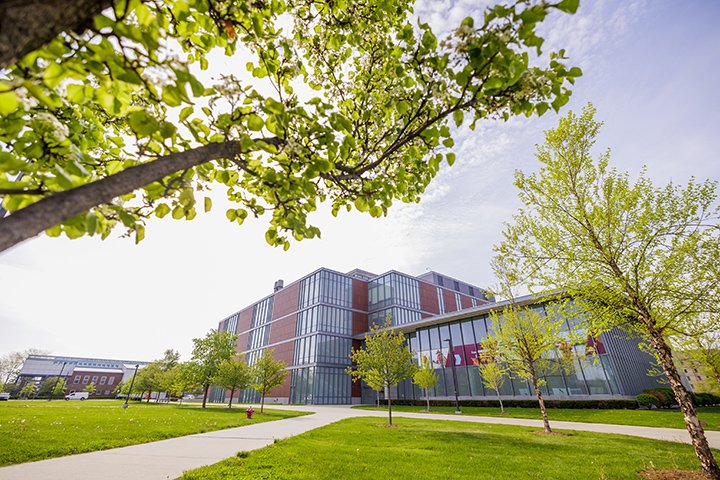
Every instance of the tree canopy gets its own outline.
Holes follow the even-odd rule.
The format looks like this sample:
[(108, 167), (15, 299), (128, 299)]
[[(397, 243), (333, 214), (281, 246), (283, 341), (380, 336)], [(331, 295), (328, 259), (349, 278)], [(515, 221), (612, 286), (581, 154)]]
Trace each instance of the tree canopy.
[(618, 327), (640, 334), (648, 343), (664, 372), (681, 408), (696, 452), (705, 470), (713, 479), (720, 479), (720, 471), (712, 455), (691, 399), (674, 364), (671, 343), (678, 336), (699, 335), (704, 330), (717, 330), (717, 312), (720, 307), (720, 210), (717, 205), (716, 182), (691, 180), (684, 187), (672, 183), (656, 188), (643, 170), (635, 180), (609, 166), (609, 152), (601, 153), (596, 162), (591, 152), (601, 125), (595, 118), (595, 108), (589, 104), (579, 116), (569, 112), (556, 129), (546, 132), (545, 144), (538, 146), (536, 157), (542, 165), (537, 173), (516, 172), (516, 183), (524, 206), (504, 232), (504, 240), (496, 249), (506, 274), (547, 290), (565, 290), (586, 314), (591, 331), (606, 331)]
[(197, 338), (193, 339), (193, 348), (191, 360), (185, 370), (186, 377), (193, 377), (193, 381), (203, 387), (203, 401), (202, 406), (205, 408), (210, 385), (217, 374), (219, 367), (223, 361), (228, 360), (235, 354), (235, 343), (238, 337), (228, 332), (223, 332), (212, 330), (203, 338)]
[(396, 387), (400, 382), (413, 376), (418, 367), (412, 353), (406, 344), (404, 333), (390, 329), (392, 323), (389, 315), (383, 326), (373, 325), (370, 332), (365, 338), (364, 348), (353, 349), (350, 355), (353, 365), (346, 370), (354, 380), (364, 380), (374, 389), (387, 388), (388, 414), (389, 425), (392, 425), (392, 407), (390, 391), (390, 387)]
[(281, 385), (289, 372), (288, 372), (286, 363), (280, 360), (274, 359), (274, 349), (265, 349), (260, 356), (255, 361), (251, 367), (250, 374), (252, 378), (251, 387), (261, 395), (261, 413), (264, 413), (264, 403), (266, 394), (276, 387)]
[[(480, 19), (465, 18), (447, 38), (438, 38), (427, 23), (413, 24), (411, 1), (360, 0), (356, 1), (276, 0), (240, 2), (221, 0), (38, 1), (32, 4), (34, 12), (18, 1), (0, 6), (4, 19), (21, 18), (36, 28), (6, 28), (0, 41), (0, 133), (0, 199), (9, 214), (0, 220), (0, 251), (41, 232), (73, 238), (88, 235), (108, 236), (115, 226), (121, 226), (139, 242), (151, 216), (191, 220), (199, 211), (213, 208), (209, 189), (223, 189), (233, 206), (224, 212), (229, 221), (242, 223), (248, 215), (270, 217), (265, 240), (288, 249), (290, 240), (317, 237), (321, 232), (308, 222), (308, 215), (326, 200), (334, 212), (352, 208), (381, 217), (394, 201), (416, 202), (444, 162), (453, 165), (453, 127), (485, 120), (556, 111), (569, 100), (569, 86), (582, 71), (566, 66), (564, 51), (542, 52), (537, 27), (553, 9), (574, 14), (579, 0), (516, 0), (509, 5), (490, 5)], [(232, 70), (208, 81), (223, 55), (228, 57)]]

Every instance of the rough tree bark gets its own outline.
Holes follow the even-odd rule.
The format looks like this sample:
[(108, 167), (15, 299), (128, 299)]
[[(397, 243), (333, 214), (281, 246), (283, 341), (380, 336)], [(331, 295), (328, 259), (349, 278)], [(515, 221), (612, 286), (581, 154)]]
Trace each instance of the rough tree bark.
[(532, 372), (532, 381), (535, 392), (541, 411), (543, 422), (545, 432), (551, 433), (552, 431), (550, 427), (549, 420), (547, 414), (546, 408), (544, 402), (541, 391), (538, 384), (537, 375), (533, 367)]
[(30, 52), (40, 48), (64, 31), (71, 31), (82, 32), (92, 25), (93, 17), (113, 4), (113, 0), (6, 0), (0, 2), (0, 68), (13, 64)]
[[(186, 151), (169, 154), (147, 163), (131, 167), (119, 173), (76, 188), (51, 195), (0, 220), (0, 252), (36, 235), (49, 228), (86, 211), (93, 207), (112, 201), (116, 197), (129, 193), (143, 186), (173, 174), (213, 160), (233, 158), (244, 153), (239, 142), (213, 143)], [(276, 146), (282, 142), (278, 139), (261, 139)]]
[(680, 376), (674, 363), (671, 350), (662, 334), (655, 326), (654, 322), (647, 317), (644, 321), (650, 335), (650, 342), (658, 357), (659, 361), (668, 380), (682, 412), (696, 454), (705, 472), (714, 480), (720, 480), (720, 468), (714, 458), (703, 429), (697, 416), (697, 412), (690, 395), (681, 381)]

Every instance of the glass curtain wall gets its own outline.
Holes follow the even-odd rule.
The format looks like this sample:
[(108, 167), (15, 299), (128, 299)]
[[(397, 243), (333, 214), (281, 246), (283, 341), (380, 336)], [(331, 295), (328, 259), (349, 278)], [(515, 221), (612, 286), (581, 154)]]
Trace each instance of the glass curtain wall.
[(352, 279), (329, 271), (320, 271), (302, 281), (300, 288), (299, 310), (296, 331), (297, 338), (295, 342), (290, 398), (291, 403), (310, 404), (346, 404), (351, 402), (351, 381), (345, 370), (350, 364), (349, 354), (351, 350), (352, 320)]
[[(429, 392), (432, 397), (454, 397), (454, 387), (451, 366), (455, 363), (459, 396), (492, 397), (496, 395), (494, 391), (484, 388), (478, 368), (473, 363), (482, 349), (482, 343), (492, 332), (491, 320), (486, 316), (479, 316), (468, 320), (418, 329), (409, 343), (419, 363), (424, 356), (430, 359), (439, 378), (437, 386)], [(605, 349), (600, 338), (588, 336), (588, 342), (574, 346), (576, 355), (573, 361), (573, 370), (569, 373), (565, 371), (553, 371), (543, 377), (547, 383), (542, 389), (544, 395), (563, 396), (598, 394), (620, 394), (615, 373), (612, 369)], [(516, 378), (508, 378), (499, 392), (505, 396), (534, 396), (534, 392), (529, 382)], [(405, 385), (402, 394), (406, 397), (422, 398), (422, 392)], [(581, 318), (566, 321), (565, 332), (575, 329), (582, 329)], [(558, 358), (559, 352), (555, 351), (550, 354), (550, 358)], [(451, 353), (447, 339), (452, 339), (453, 349)], [(540, 314), (547, 314), (541, 305)]]

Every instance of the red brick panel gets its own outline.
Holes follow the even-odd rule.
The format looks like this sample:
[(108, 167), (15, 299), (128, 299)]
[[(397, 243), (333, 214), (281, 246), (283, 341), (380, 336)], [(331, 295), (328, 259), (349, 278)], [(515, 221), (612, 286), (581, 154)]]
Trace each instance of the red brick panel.
[(252, 316), (253, 306), (247, 308), (239, 313), (237, 332), (242, 332), (250, 329), (251, 327)]
[[(294, 341), (292, 340), (274, 347), (274, 358), (285, 362), (288, 366), (292, 365), (294, 346)], [(275, 388), (269, 393), (269, 396), (274, 397), (289, 397), (290, 391), (290, 386), (291, 374), (289, 371), (282, 385)]]
[(295, 337), (296, 328), (297, 314), (292, 314), (270, 324), (269, 329), (270, 327), (269, 344), (280, 342), (280, 341)]
[(461, 303), (462, 309), (472, 308), (472, 301), (471, 297), (465, 295), (461, 295)]
[(243, 334), (238, 335), (238, 339), (236, 343), (238, 352), (245, 352), (247, 349), (247, 345), (249, 333), (245, 333)]
[(457, 311), (457, 304), (455, 298), (455, 292), (450, 290), (442, 289), (442, 291), (445, 307), (445, 312), (450, 312)]
[(437, 287), (433, 285), (423, 282), (419, 282), (420, 292), (420, 298), (421, 310), (430, 312), (435, 314), (439, 314), (439, 308), (437, 294)]
[(354, 309), (368, 311), (368, 282), (358, 279), (352, 278), (352, 305)]
[(275, 295), (272, 316), (273, 320), (287, 315), (296, 311), (297, 311), (299, 302), (299, 296), (300, 282), (296, 282), (283, 289), (279, 290)]
[(368, 331), (368, 315), (362, 313), (352, 312), (352, 334), (353, 336), (358, 334), (363, 333)]

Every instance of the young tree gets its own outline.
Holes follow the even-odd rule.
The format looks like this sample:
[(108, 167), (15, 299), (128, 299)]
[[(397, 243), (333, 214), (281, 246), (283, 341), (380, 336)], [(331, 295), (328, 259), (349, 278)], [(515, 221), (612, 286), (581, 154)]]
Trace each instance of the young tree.
[(536, 397), (540, 408), (545, 432), (551, 432), (547, 412), (540, 387), (546, 383), (543, 376), (558, 371), (564, 364), (563, 358), (555, 354), (557, 345), (563, 338), (561, 331), (565, 321), (562, 317), (553, 318), (539, 313), (535, 309), (519, 307), (515, 304), (510, 304), (500, 312), (495, 311), (491, 313), (492, 325), (494, 336), (490, 338), (490, 342), (497, 345), (497, 355), (501, 358), (508, 371), (520, 378), (531, 382)]
[(63, 395), (66, 388), (66, 379), (59, 377), (49, 377), (42, 381), (38, 390), (38, 396), (57, 397)]
[(35, 384), (36, 383), (30, 382), (25, 385), (20, 391), (20, 396), (23, 398), (29, 398), (34, 396), (37, 395), (37, 388)]
[(601, 125), (595, 118), (595, 109), (589, 104), (578, 117), (572, 112), (560, 121), (558, 128), (547, 132), (544, 144), (538, 147), (536, 156), (542, 165), (538, 173), (517, 172), (515, 182), (525, 206), (506, 229), (503, 242), (496, 248), (497, 253), (510, 265), (519, 279), (527, 272), (532, 284), (547, 290), (565, 289), (579, 308), (585, 309), (592, 330), (606, 331), (616, 327), (638, 333), (646, 338), (665, 374), (681, 409), (696, 453), (705, 472), (714, 479), (720, 479), (720, 471), (711, 451), (690, 396), (681, 382), (670, 345), (673, 336), (686, 331), (699, 314), (715, 314), (720, 304), (720, 233), (715, 182), (696, 183), (693, 179), (684, 188), (673, 184), (656, 188), (643, 171), (633, 183), (627, 175), (608, 167), (609, 153), (601, 154), (596, 162), (590, 153)]
[(391, 322), (388, 318), (383, 326), (374, 325), (365, 339), (365, 347), (360, 349), (353, 349), (350, 356), (354, 367), (348, 367), (347, 372), (355, 379), (369, 380), (375, 384), (387, 389), (389, 422), (392, 426), (392, 408), (390, 388), (402, 381), (413, 376), (418, 367), (413, 361), (413, 354), (405, 343), (405, 338), (402, 332), (391, 330)]
[(265, 396), (267, 392), (282, 384), (288, 373), (286, 362), (275, 360), (273, 357), (274, 350), (270, 349), (265, 349), (260, 356), (251, 367), (251, 376), (254, 380), (250, 383), (252, 388), (261, 394), (261, 409), (260, 413), (263, 413)]
[(192, 361), (179, 364), (177, 368), (177, 373), (170, 388), (172, 392), (181, 397), (181, 404), (186, 392), (196, 392), (202, 388), (201, 381), (200, 368), (198, 364)]
[(220, 364), (225, 360), (229, 360), (235, 353), (235, 343), (238, 337), (227, 332), (220, 332), (212, 329), (204, 338), (197, 338), (193, 339), (194, 346), (191, 360), (194, 364), (191, 369), (196, 381), (203, 387), (203, 397), (202, 408), (206, 407), (208, 393), (213, 379), (217, 373)]
[(484, 386), (495, 391), (499, 401), (501, 414), (504, 414), (504, 408), (501, 396), (500, 391), (507, 377), (507, 372), (499, 356), (497, 341), (494, 338), (490, 337), (482, 343), (482, 350), (479, 354), (477, 359), (473, 359), (474, 364), (477, 366)]
[(420, 366), (413, 375), (413, 382), (425, 391), (427, 409), (428, 413), (430, 411), (429, 390), (437, 384), (439, 378), (435, 372), (433, 364), (427, 356), (423, 356), (421, 360)]
[(142, 397), (145, 392), (147, 392), (147, 403), (149, 403), (153, 391), (158, 391), (158, 387), (160, 379), (161, 371), (159, 364), (157, 362), (153, 362), (138, 370), (132, 389), (128, 394), (137, 393)]
[(95, 392), (96, 394), (97, 388), (94, 382), (92, 382), (86, 386), (83, 390), (85, 392), (87, 392), (94, 396)]
[(232, 408), (233, 397), (236, 390), (242, 390), (249, 387), (253, 377), (253, 371), (241, 357), (235, 357), (228, 360), (224, 360), (219, 366), (217, 373), (213, 379), (213, 383), (221, 386), (231, 391), (230, 392), (228, 408)]
[[(508, 6), (491, 6), (475, 20), (466, 17), (448, 38), (439, 40), (426, 23), (414, 21), (412, 1), (366, 0), (342, 4), (332, 1), (223, 2), (216, 0), (168, 2), (92, 0), (38, 1), (30, 7), (20, 2), (0, 2), (0, 18), (5, 19), (0, 36), (0, 186), (3, 207), (12, 214), (0, 219), (0, 251), (45, 230), (50, 235), (107, 235), (120, 223), (140, 241), (149, 216), (193, 219), (197, 213), (197, 200), (209, 211), (212, 201), (195, 195), (211, 187), (222, 188), (235, 205), (224, 213), (230, 221), (241, 223), (249, 215), (269, 214), (268, 243), (288, 247), (290, 238), (314, 238), (320, 233), (307, 219), (319, 201), (331, 200), (334, 212), (351, 207), (376, 217), (384, 214), (394, 200), (417, 201), (444, 161), (454, 163), (452, 125), (475, 124), (478, 120), (556, 111), (569, 100), (569, 86), (582, 71), (564, 66), (564, 52), (541, 52), (537, 28), (552, 10), (575, 13), (579, 0), (516, 0)], [(195, 72), (209, 68), (208, 59), (222, 52), (243, 61), (248, 73), (221, 76), (216, 86), (203, 81)]]

